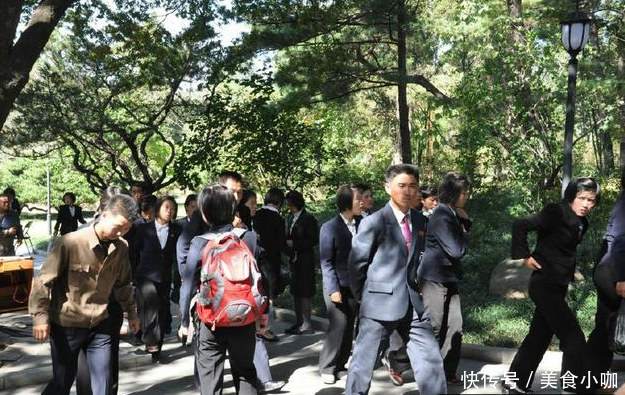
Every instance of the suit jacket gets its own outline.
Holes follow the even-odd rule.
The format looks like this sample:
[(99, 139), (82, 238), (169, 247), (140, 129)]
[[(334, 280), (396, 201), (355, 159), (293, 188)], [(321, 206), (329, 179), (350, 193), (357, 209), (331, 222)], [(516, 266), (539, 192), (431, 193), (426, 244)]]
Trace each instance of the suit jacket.
[(465, 255), (468, 245), (468, 238), (458, 218), (450, 206), (441, 203), (436, 208), (428, 220), (426, 242), (421, 263), (418, 269), (418, 278), (420, 279), (443, 283), (450, 282), (456, 282), (462, 278), (461, 258)]
[(599, 265), (608, 263), (612, 270), (614, 282), (625, 281), (625, 193), (623, 193), (614, 205), (611, 211), (607, 227), (606, 232), (603, 238), (606, 251), (605, 256), (600, 260)]
[(259, 237), (259, 244), (265, 251), (267, 262), (276, 267), (280, 266), (282, 262), (281, 253), (289, 254), (289, 250), (286, 244), (285, 222), (283, 218), (277, 213), (271, 210), (265, 208), (261, 208), (256, 213), (254, 220), (254, 229)]
[[(515, 221), (512, 230), (512, 259), (523, 259), (531, 256), (543, 267), (531, 275), (541, 275), (546, 282), (559, 285), (567, 285), (573, 278), (575, 267), (575, 255), (576, 249), (588, 227), (588, 219), (578, 217), (571, 208), (568, 202), (564, 201), (558, 204), (548, 204), (537, 214)], [(527, 238), (527, 234), (531, 231), (537, 231), (537, 240), (535, 250), (530, 253)]]
[[(352, 235), (340, 214), (322, 225), (319, 235), (320, 267), (321, 265), (324, 292), (329, 295), (340, 290), (342, 288), (350, 286), (349, 277), (348, 260), (352, 245)], [(358, 220), (355, 225), (358, 227)]]
[(314, 248), (319, 242), (319, 231), (317, 222), (314, 216), (311, 215), (303, 208), (297, 220), (293, 225), (293, 216), (289, 214), (288, 224), (287, 239), (292, 240), (293, 244), (291, 258), (291, 263), (295, 263), (299, 266), (309, 265), (314, 266), (315, 257), (314, 256)]
[(400, 227), (388, 202), (382, 209), (364, 218), (360, 224), (358, 232), (352, 241), (352, 249), (349, 256), (348, 262), (351, 290), (357, 300), (361, 302), (360, 307), (360, 314), (369, 318), (384, 321), (394, 321), (405, 318), (410, 303), (419, 316), (423, 315), (424, 308), (422, 300), (417, 288), (416, 277), (419, 255), (419, 244), (423, 242), (419, 235), (420, 224), (415, 210), (410, 209), (413, 235), (410, 251), (406, 248), (406, 243)]
[(75, 213), (73, 217), (71, 214), (70, 209), (68, 205), (60, 205), (59, 208), (57, 218), (57, 224), (60, 224), (60, 234), (62, 235), (78, 230), (78, 221), (82, 224), (86, 222), (82, 214), (82, 210), (80, 206), (75, 206)]
[(154, 221), (137, 225), (134, 244), (132, 248), (136, 249), (138, 260), (134, 262), (133, 273), (135, 278), (144, 278), (149, 279), (155, 282), (164, 283), (171, 281), (172, 268), (175, 263), (176, 257), (176, 243), (181, 232), (180, 227), (174, 222), (170, 222), (168, 232), (167, 240), (164, 248), (161, 247), (157, 234)]

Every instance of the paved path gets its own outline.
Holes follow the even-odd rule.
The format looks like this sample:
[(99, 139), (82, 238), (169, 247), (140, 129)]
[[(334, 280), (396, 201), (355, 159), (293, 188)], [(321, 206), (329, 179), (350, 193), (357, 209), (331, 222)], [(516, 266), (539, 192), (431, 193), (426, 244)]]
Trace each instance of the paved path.
[[(318, 332), (313, 335), (300, 336), (282, 335), (280, 342), (267, 344), (269, 351), (274, 379), (287, 380), (287, 384), (280, 393), (294, 395), (339, 395), (343, 392), (344, 380), (340, 380), (334, 385), (323, 385), (317, 372), (318, 357), (324, 333)], [(159, 395), (170, 394), (183, 395), (198, 394), (193, 384), (192, 374), (193, 370), (193, 358), (190, 348), (182, 349), (173, 338), (169, 338), (166, 344), (163, 362), (125, 370), (120, 373), (120, 394), (145, 395)], [(481, 383), (478, 388), (450, 388), (450, 393), (501, 393), (499, 389), (488, 385), (489, 378), (495, 381), (507, 370), (508, 364), (491, 364), (474, 360), (462, 359), (460, 371), (480, 373)], [(406, 376), (406, 383), (401, 387), (394, 386), (388, 378), (385, 370), (382, 366), (375, 373), (370, 394), (401, 395), (414, 395), (419, 394), (412, 379)], [(559, 370), (559, 353), (551, 353), (543, 362), (538, 377), (546, 377), (547, 372)], [(40, 394), (45, 385), (39, 384), (5, 391), (0, 394), (23, 395)], [(228, 367), (226, 373), (224, 394), (235, 394)], [(538, 393), (561, 393), (561, 391), (547, 388), (541, 389), (540, 380), (535, 380), (534, 390)], [(283, 330), (289, 324), (282, 322), (276, 322), (276, 329)], [(625, 381), (625, 372), (618, 372), (619, 382)], [(483, 387), (485, 376), (487, 386)]]

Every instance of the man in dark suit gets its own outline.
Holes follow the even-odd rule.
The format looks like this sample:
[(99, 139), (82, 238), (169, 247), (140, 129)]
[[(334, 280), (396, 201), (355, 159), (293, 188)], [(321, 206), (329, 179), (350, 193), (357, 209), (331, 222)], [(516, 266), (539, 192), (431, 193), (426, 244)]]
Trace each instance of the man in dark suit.
[(281, 279), (282, 253), (288, 254), (289, 250), (286, 243), (286, 237), (285, 222), (280, 213), (280, 209), (284, 201), (285, 196), (283, 191), (278, 188), (270, 188), (264, 196), (264, 205), (256, 213), (254, 220), (254, 227), (259, 236), (259, 245), (264, 249), (264, 255), (260, 260), (261, 269), (270, 300), (273, 301), (282, 292), (283, 286)]
[(391, 200), (380, 210), (364, 219), (352, 243), (352, 249), (348, 261), (351, 288), (355, 297), (360, 303), (360, 327), (349, 369), (345, 391), (346, 395), (367, 394), (380, 347), (386, 348), (390, 333), (407, 320), (411, 320), (407, 351), (421, 395), (433, 395), (447, 392), (442, 360), (430, 321), (425, 313), (421, 297), (417, 289), (416, 276), (419, 254), (416, 213), (411, 206), (418, 187), (418, 170), (412, 165), (398, 164), (387, 168), (385, 189)]
[[(182, 218), (177, 220), (176, 223), (180, 228), (182, 232), (190, 222), (193, 214), (197, 208), (197, 194), (194, 193), (187, 196), (184, 203), (184, 207), (186, 215)], [(175, 264), (172, 271), (172, 284), (173, 286), (171, 294), (171, 301), (177, 304), (179, 303), (179, 299), (181, 282), (181, 278), (177, 263)]]

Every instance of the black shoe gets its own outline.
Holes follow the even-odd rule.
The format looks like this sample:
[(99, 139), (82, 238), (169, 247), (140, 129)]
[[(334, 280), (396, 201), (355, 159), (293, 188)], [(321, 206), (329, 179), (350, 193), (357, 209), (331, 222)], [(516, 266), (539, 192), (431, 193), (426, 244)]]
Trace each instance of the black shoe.
[(264, 394), (272, 392), (277, 391), (284, 387), (286, 383), (285, 381), (270, 381), (268, 382), (262, 383), (260, 388), (259, 390), (259, 394)]
[(533, 394), (533, 391), (528, 389), (523, 389), (518, 386), (513, 387), (509, 384), (508, 384), (504, 381), (501, 382), (502, 392), (504, 394)]
[(296, 325), (293, 325), (284, 331), (286, 335), (287, 334), (293, 334), (297, 335), (301, 334), (301, 332), (298, 325), (294, 324)]

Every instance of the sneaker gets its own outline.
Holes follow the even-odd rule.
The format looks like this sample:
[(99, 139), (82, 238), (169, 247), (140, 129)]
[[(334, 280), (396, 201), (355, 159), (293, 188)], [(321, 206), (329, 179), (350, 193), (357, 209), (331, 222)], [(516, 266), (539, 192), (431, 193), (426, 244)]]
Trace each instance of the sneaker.
[(322, 380), (324, 384), (334, 384), (336, 381), (336, 376), (333, 374), (326, 373), (322, 373), (321, 376)]
[(399, 372), (395, 371), (393, 367), (391, 365), (389, 360), (387, 356), (383, 356), (382, 361), (383, 365), (387, 367), (389, 375), (390, 378), (394, 385), (398, 386), (402, 386), (403, 384), (403, 377), (401, 372)]
[(260, 394), (264, 394), (280, 390), (281, 388), (285, 386), (286, 382), (284, 381), (267, 381), (269, 382), (262, 383), (260, 388), (259, 391)]
[(341, 379), (347, 376), (348, 375), (348, 371), (344, 369), (337, 371), (336, 375), (335, 375), (337, 379)]
[(265, 330), (261, 330), (257, 331), (257, 334), (262, 338), (267, 341), (271, 342), (275, 342), (279, 341), (279, 339), (271, 330), (267, 329)]
[(305, 335), (314, 334), (315, 332), (315, 330), (311, 327), (309, 327), (305, 329), (300, 329), (299, 332), (300, 335)]

